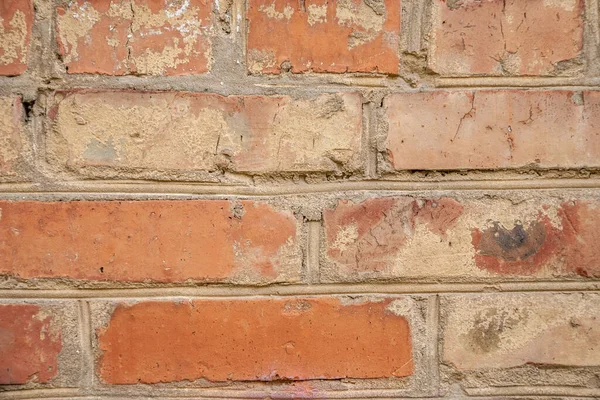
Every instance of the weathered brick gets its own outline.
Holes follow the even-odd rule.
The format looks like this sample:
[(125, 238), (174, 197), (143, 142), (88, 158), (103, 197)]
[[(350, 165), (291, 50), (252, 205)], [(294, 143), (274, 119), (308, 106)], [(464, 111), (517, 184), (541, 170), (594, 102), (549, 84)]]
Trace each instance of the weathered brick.
[(470, 0), (458, 1), (434, 0), (433, 21), (433, 36), (429, 56), (429, 65), (435, 72), (445, 75), (471, 75), (475, 74), (498, 75), (537, 75), (560, 74), (562, 69), (579, 56), (582, 49), (584, 0)]
[(290, 212), (277, 211), (267, 204), (253, 201), (200, 200), (196, 201), (152, 201), (18, 202), (0, 201), (0, 273), (21, 278), (60, 277), (95, 281), (99, 280), (133, 282), (231, 281), (249, 283), (297, 280), (302, 262), (298, 244), (296, 220)]
[(54, 378), (58, 372), (58, 356), (62, 348), (60, 328), (53, 321), (53, 316), (37, 305), (25, 304), (0, 304), (0, 385), (7, 385), (24, 384), (30, 381), (45, 383)]
[(599, 238), (597, 227), (600, 223), (600, 203), (595, 200), (580, 200), (564, 201), (549, 197), (533, 197), (514, 205), (509, 199), (463, 198), (416, 199), (408, 197), (369, 199), (359, 203), (341, 200), (336, 208), (324, 211), (326, 258), (321, 273), (323, 281), (378, 279), (470, 280), (546, 278), (551, 279), (586, 277), (600, 278), (600, 250), (595, 244)]
[(292, 172), (315, 172), (356, 171), (362, 166), (362, 108), (360, 94), (328, 94), (305, 100), (294, 100), (287, 96), (270, 97), (258, 96), (233, 96), (225, 97), (211, 94), (114, 92), (72, 92), (65, 95), (51, 113), (54, 120), (54, 135), (48, 139), (49, 154), (58, 162), (86, 174), (85, 167), (96, 166), (145, 171), (167, 170), (184, 171), (214, 171), (220, 168), (239, 172), (262, 173), (283, 171)]
[(209, 71), (212, 61), (212, 46), (210, 37), (212, 33), (212, 2), (205, 0), (124, 0), (76, 0), (63, 7), (57, 8), (57, 39), (68, 73), (95, 73), (111, 75), (143, 74), (154, 75), (183, 75), (203, 73)]
[(99, 374), (105, 382), (116, 384), (151, 383), (204, 379), (212, 381), (255, 381), (396, 377), (412, 375), (413, 366), (409, 320), (399, 313), (406, 300), (393, 298), (345, 300), (337, 298), (289, 299), (195, 300), (187, 302), (144, 302), (132, 305), (120, 304), (115, 310), (107, 327), (99, 330), (99, 345), (102, 355), (99, 364)]
[(250, 73), (279, 73), (288, 69), (294, 73), (311, 72), (376, 72), (394, 74), (398, 72), (399, 59), (398, 55), (401, 7), (400, 1), (383, 0), (378, 2), (359, 0), (337, 0), (331, 1), (317, 0), (305, 3), (300, 3), (294, 0), (250, 0), (248, 8), (248, 43), (247, 62)]
[(20, 153), (22, 148), (21, 143), (21, 136), (23, 132), (23, 106), (22, 108), (20, 97), (15, 96), (9, 97), (0, 97), (0, 177), (14, 176), (16, 173), (15, 168), (20, 158)]
[(434, 169), (438, 170), (514, 168), (522, 167), (551, 168), (596, 168), (600, 166), (600, 92), (590, 91), (581, 92), (561, 91), (484, 90), (480, 91), (442, 91), (434, 92), (394, 94), (386, 98), (385, 105), (389, 126), (386, 142), (389, 163), (396, 170), (411, 170)]
[(19, 75), (26, 71), (31, 37), (31, 33), (34, 16), (33, 4), (32, 0), (5, 0), (0, 3), (0, 75)]
[(515, 367), (530, 364), (553, 366), (600, 366), (600, 297), (596, 294), (561, 294), (557, 293), (531, 294), (512, 294), (505, 293), (488, 295), (448, 296), (442, 300), (443, 330), (443, 362), (465, 371)]

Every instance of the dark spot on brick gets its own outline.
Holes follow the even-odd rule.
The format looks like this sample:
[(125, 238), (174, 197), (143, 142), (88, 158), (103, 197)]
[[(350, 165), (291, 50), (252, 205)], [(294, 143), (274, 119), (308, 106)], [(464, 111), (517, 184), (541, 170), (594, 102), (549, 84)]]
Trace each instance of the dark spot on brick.
[(491, 228), (486, 229), (483, 233), (479, 249), (480, 254), (496, 256), (506, 261), (519, 261), (524, 260), (534, 255), (540, 248), (545, 241), (546, 231), (543, 224), (539, 222), (533, 222), (526, 230), (522, 224), (516, 224), (510, 231), (496, 221)]
[(561, 240), (559, 231), (553, 227), (547, 216), (540, 214), (539, 219), (523, 224), (516, 224), (511, 229), (507, 229), (498, 223), (494, 223), (492, 227), (486, 229), (482, 232), (478, 229), (472, 230), (472, 243), (476, 251), (475, 259), (476, 266), (491, 273), (507, 274), (531, 275), (540, 271), (547, 261), (555, 255)]

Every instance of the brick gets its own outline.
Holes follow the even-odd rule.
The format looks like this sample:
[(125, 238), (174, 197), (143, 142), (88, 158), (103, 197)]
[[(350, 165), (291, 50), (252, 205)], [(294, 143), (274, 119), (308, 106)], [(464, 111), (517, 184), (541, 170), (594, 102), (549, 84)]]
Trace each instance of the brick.
[(512, 294), (504, 293), (497, 295), (475, 295), (446, 297), (442, 302), (443, 328), (443, 362), (451, 365), (460, 370), (471, 371), (499, 368), (509, 368), (531, 364), (551, 366), (574, 366), (583, 367), (600, 365), (600, 317), (597, 312), (600, 307), (600, 297), (596, 294), (563, 294), (555, 293), (533, 294)]
[(583, 37), (583, 20), (584, 0), (578, 0), (462, 0), (456, 1), (434, 0), (432, 38), (429, 55), (429, 65), (432, 70), (443, 75), (543, 75), (562, 74), (578, 58), (582, 49)]
[(296, 73), (309, 72), (330, 72), (334, 73), (355, 72), (376, 72), (394, 74), (398, 72), (399, 59), (398, 55), (401, 7), (400, 1), (383, 0), (378, 2), (362, 0), (338, 0), (330, 1), (318, 0), (302, 3), (292, 0), (250, 0), (248, 7), (248, 42), (247, 63), (250, 73), (280, 73), (286, 70)]
[(30, 44), (32, 27), (34, 16), (33, 4), (32, 0), (9, 0), (0, 2), (0, 75), (6, 75), (10, 76), (19, 75), (26, 71)]
[(210, 70), (212, 59), (212, 2), (205, 0), (118, 0), (76, 0), (63, 7), (57, 7), (57, 39), (68, 73), (86, 73), (114, 75), (140, 74), (145, 75), (184, 75), (205, 73)]
[(600, 203), (596, 200), (577, 199), (565, 201), (549, 197), (533, 197), (514, 205), (510, 199), (462, 198), (440, 198), (426, 199), (407, 197), (393, 197), (373, 198), (356, 203), (342, 199), (336, 207), (324, 211), (326, 253), (321, 272), (322, 281), (353, 281), (380, 279), (470, 281), (540, 279), (556, 280), (563, 278), (600, 278), (600, 251), (595, 244), (599, 238), (597, 227), (600, 222)]
[(48, 141), (49, 152), (56, 162), (87, 174), (86, 167), (100, 166), (122, 171), (214, 171), (220, 168), (232, 171), (253, 173), (286, 172), (322, 172), (357, 171), (362, 165), (362, 107), (360, 94), (327, 94), (304, 100), (294, 100), (287, 96), (270, 97), (260, 96), (220, 96), (211, 94), (115, 92), (73, 92), (65, 94), (51, 113), (54, 123), (54, 134)]
[(143, 302), (133, 305), (119, 304), (106, 327), (99, 331), (99, 347), (102, 353), (99, 363), (99, 374), (106, 383), (117, 384), (152, 383), (205, 379), (212, 381), (257, 381), (401, 377), (413, 374), (413, 365), (409, 322), (404, 316), (397, 314), (404, 304), (403, 300), (387, 298), (360, 301), (335, 298), (276, 299), (215, 300), (196, 300), (184, 302)]
[(61, 330), (54, 324), (52, 315), (38, 305), (22, 304), (0, 304), (0, 385), (27, 384), (30, 380), (40, 383), (47, 383), (58, 374), (58, 355), (62, 349)]
[(229, 281), (243, 283), (250, 283), (298, 280), (302, 262), (297, 237), (296, 220), (290, 212), (277, 211), (267, 204), (253, 201), (193, 200), (189, 201), (150, 201), (18, 202), (0, 201), (0, 273), (25, 279), (34, 278), (69, 278), (78, 280), (136, 282)]
[(590, 91), (581, 92), (561, 91), (484, 90), (480, 91), (446, 91), (419, 93), (394, 94), (384, 99), (389, 128), (385, 144), (391, 169), (399, 170), (431, 170), (519, 168), (596, 168), (600, 166), (600, 113), (600, 92)]
[(19, 96), (11, 96), (9, 97), (0, 97), (0, 177), (4, 177), (13, 176), (17, 174), (16, 168), (20, 158), (21, 146), (21, 137), (23, 133), (23, 108), (21, 104), (21, 100)]

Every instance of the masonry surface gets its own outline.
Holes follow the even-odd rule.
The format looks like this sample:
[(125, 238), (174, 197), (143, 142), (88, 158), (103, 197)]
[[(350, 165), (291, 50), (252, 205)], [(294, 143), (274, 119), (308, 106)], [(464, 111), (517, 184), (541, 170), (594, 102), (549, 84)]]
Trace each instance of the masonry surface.
[(0, 0), (0, 399), (442, 399), (587, 399), (600, 397), (600, 0)]

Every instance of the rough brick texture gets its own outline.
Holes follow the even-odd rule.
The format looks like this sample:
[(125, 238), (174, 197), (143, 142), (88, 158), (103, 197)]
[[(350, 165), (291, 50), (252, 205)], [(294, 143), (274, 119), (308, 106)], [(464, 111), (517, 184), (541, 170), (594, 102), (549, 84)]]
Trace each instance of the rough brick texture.
[(105, 382), (121, 384), (169, 382), (204, 378), (211, 381), (243, 380), (250, 381), (400, 377), (412, 374), (413, 366), (409, 323), (403, 315), (397, 315), (393, 298), (344, 304), (339, 298), (304, 298), (300, 299), (278, 299), (205, 301), (201, 300), (180, 303), (166, 302), (145, 302), (133, 305), (119, 305), (114, 312), (108, 326), (100, 332), (99, 346), (103, 353), (100, 363), (100, 373)]
[(0, 0), (0, 398), (112, 399), (566, 399), (600, 398), (599, 297), (600, 261), (600, 0)]
[(296, 221), (291, 213), (274, 209), (265, 203), (250, 201), (235, 202), (215, 200), (170, 202), (152, 201), (105, 202), (0, 202), (1, 218), (0, 273), (22, 278), (62, 277), (83, 280), (103, 280), (129, 282), (153, 281), (158, 282), (208, 281), (226, 281), (251, 282), (293, 280), (298, 278), (301, 262), (298, 245)]
[(328, 266), (323, 269), (323, 279), (330, 280), (397, 279), (476, 280), (504, 278), (521, 279), (534, 277), (550, 279), (561, 277), (600, 277), (599, 251), (595, 244), (598, 239), (597, 227), (600, 222), (600, 204), (595, 200), (574, 200), (563, 202), (547, 197), (526, 200), (514, 205), (509, 201), (443, 197), (430, 199), (406, 197), (382, 197), (356, 203), (345, 200), (340, 201), (337, 206), (324, 212), (326, 259)]
[(240, 172), (256, 173), (275, 172), (316, 172), (356, 171), (362, 164), (362, 125), (360, 96), (356, 94), (332, 94), (304, 100), (294, 100), (287, 96), (225, 96), (178, 93), (93, 92), (62, 93), (53, 112), (54, 134), (49, 142), (50, 159), (85, 173), (85, 167), (97, 166), (147, 171), (167, 170), (188, 171), (214, 171), (220, 168)]
[(299, 73), (310, 71), (339, 73), (348, 72), (378, 72), (392, 74), (397, 73), (399, 60), (398, 55), (401, 7), (400, 1), (391, 1), (365, 2), (358, 0), (312, 1), (307, 4), (289, 0), (249, 0), (248, 21), (249, 27), (247, 60), (248, 68), (251, 73), (280, 73), (284, 71)]
[(0, 384), (5, 385), (23, 384), (31, 380), (43, 383), (48, 381), (55, 377), (58, 371), (58, 355), (62, 348), (61, 337), (61, 332), (52, 322), (52, 316), (48, 314), (37, 305), (13, 304), (0, 304)]
[(23, 131), (23, 108), (21, 104), (20, 97), (15, 96), (9, 97), (0, 97), (0, 179), (12, 176), (16, 174), (16, 167), (21, 155), (22, 143), (21, 143)]
[(493, 91), (480, 91), (448, 91), (394, 94), (385, 99), (386, 114), (389, 127), (385, 144), (387, 151), (386, 159), (395, 170), (408, 169), (412, 170), (433, 169), (445, 170), (458, 169), (488, 169), (530, 167), (545, 168), (600, 168), (600, 93), (595, 91)]
[(444, 304), (444, 317), (447, 319), (443, 336), (443, 361), (461, 370), (475, 370), (497, 368), (509, 368), (529, 364), (541, 364), (551, 366), (598, 366), (600, 358), (600, 317), (598, 313), (600, 298), (597, 294), (505, 294), (500, 296), (496, 295), (461, 296), (447, 298)]
[(32, 0), (7, 0), (0, 3), (0, 75), (19, 75), (26, 71), (28, 59), (34, 13)]
[(204, 73), (210, 70), (212, 59), (211, 29), (212, 3), (202, 0), (171, 1), (141, 0), (117, 1), (113, 0), (77, 0), (57, 9), (57, 37), (68, 73), (94, 73), (112, 75), (140, 74), (145, 75), (183, 75)]
[(478, 74), (495, 75), (544, 75), (561, 74), (577, 61), (583, 46), (583, 0), (453, 0), (433, 0), (433, 42), (430, 49), (429, 65), (435, 72), (446, 75), (474, 75)]

